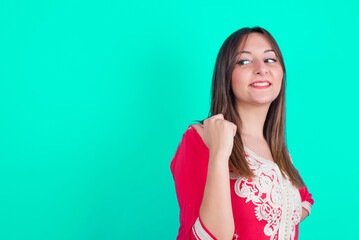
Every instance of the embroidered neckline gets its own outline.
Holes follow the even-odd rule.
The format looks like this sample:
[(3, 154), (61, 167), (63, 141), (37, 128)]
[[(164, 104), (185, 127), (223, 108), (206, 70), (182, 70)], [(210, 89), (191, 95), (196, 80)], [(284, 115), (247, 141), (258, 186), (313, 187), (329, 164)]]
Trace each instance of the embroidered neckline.
[(277, 164), (274, 162), (259, 156), (248, 148), (244, 146), (245, 152), (249, 154), (247, 156), (248, 165), (256, 176), (251, 180), (241, 176), (230, 175), (230, 179), (236, 179), (234, 186), (234, 190), (237, 196), (244, 198), (246, 203), (251, 201), (254, 205), (254, 214), (259, 221), (264, 220), (267, 222), (263, 230), (265, 235), (269, 236), (271, 240), (294, 240), (296, 233), (296, 226), (300, 221), (301, 211), (301, 199), (298, 189), (293, 186), (287, 178), (282, 175)]
[(276, 163), (270, 160), (266, 159), (262, 157), (261, 157), (247, 147), (245, 146), (243, 146), (245, 151), (248, 153), (257, 160), (261, 161), (262, 163), (266, 163), (270, 165), (274, 165), (278, 167)]

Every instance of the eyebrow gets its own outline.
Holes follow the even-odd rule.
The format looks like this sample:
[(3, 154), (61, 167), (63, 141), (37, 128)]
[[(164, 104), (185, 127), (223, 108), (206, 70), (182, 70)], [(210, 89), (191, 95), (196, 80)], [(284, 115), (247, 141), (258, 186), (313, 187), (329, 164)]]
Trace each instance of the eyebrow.
[[(237, 56), (243, 53), (246, 53), (251, 54), (251, 52), (250, 51), (243, 50), (239, 51), (236, 55)], [(272, 51), (275, 53), (276, 52), (272, 49), (268, 49), (264, 51), (264, 53)]]

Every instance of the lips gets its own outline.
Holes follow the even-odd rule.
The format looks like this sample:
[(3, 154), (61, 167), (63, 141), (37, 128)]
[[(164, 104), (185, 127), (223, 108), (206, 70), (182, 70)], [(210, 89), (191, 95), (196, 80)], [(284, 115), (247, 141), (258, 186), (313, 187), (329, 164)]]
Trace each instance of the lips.
[(259, 80), (261, 81), (256, 81), (249, 85), (250, 87), (258, 89), (265, 89), (270, 88), (271, 84), (268, 80)]
[(252, 85), (256, 83), (269, 83), (270, 86), (271, 84), (271, 82), (267, 80), (259, 80), (261, 81), (256, 81), (251, 83), (250, 85)]

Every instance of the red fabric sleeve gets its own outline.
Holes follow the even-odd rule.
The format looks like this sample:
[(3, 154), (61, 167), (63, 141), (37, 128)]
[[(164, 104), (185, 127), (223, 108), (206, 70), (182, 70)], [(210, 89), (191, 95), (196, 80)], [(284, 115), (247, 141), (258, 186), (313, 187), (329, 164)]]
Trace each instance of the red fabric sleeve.
[(309, 193), (307, 188), (306, 186), (304, 187), (299, 189), (300, 194), (301, 196), (302, 202), (302, 206), (306, 211), (307, 209), (308, 215), (309, 215), (311, 211), (312, 206), (314, 203), (314, 201), (312, 197), (312, 194)]
[(176, 152), (171, 162), (171, 169), (175, 184), (180, 211), (180, 226), (177, 240), (202, 239), (215, 239), (213, 235), (205, 228), (199, 218), (199, 209), (201, 205), (207, 174), (209, 151), (199, 135), (194, 128), (190, 126), (184, 134)]
[[(312, 206), (314, 203), (314, 201), (312, 197), (312, 194), (308, 192), (308, 190), (306, 186), (302, 187), (304, 188), (299, 188), (299, 192), (301, 197), (302, 203), (302, 208), (303, 208), (308, 212), (308, 216), (310, 214)], [(297, 171), (299, 175), (299, 171), (297, 169)], [(292, 159), (290, 155), (291, 161)]]
[[(204, 226), (199, 216), (199, 211), (202, 201), (207, 175), (209, 155), (209, 150), (203, 141), (201, 137), (193, 127), (189, 126), (187, 130), (184, 134), (176, 152), (171, 162), (170, 168), (174, 179), (180, 211), (180, 226), (177, 240), (212, 240), (210, 239), (216, 240), (212, 233)], [(233, 240), (237, 240), (239, 235), (235, 234), (233, 236)]]

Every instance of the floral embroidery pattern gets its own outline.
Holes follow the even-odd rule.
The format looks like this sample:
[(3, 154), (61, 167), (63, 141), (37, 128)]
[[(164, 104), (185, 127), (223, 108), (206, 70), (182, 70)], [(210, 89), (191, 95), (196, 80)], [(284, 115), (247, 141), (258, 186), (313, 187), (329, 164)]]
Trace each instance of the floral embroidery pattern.
[[(258, 220), (265, 220), (267, 223), (264, 228), (265, 235), (270, 236), (270, 240), (285, 239), (294, 239), (295, 235), (295, 226), (299, 223), (301, 215), (301, 200), (298, 189), (293, 186), (287, 178), (282, 178), (280, 171), (276, 164), (271, 162), (271, 164), (264, 164), (248, 155), (246, 155), (249, 167), (250, 167), (256, 176), (252, 179), (248, 179), (240, 176), (236, 176), (237, 179), (234, 186), (236, 194), (240, 197), (245, 198), (246, 203), (250, 201), (255, 205), (255, 215)], [(285, 181), (284, 187), (279, 183)]]
[(298, 191), (295, 187), (291, 187), (290, 190), (291, 197), (292, 196), (294, 196), (293, 203), (293, 214), (291, 220), (294, 223), (291, 225), (290, 238), (290, 239), (294, 239), (295, 237), (295, 227), (300, 221), (302, 212), (301, 201), (302, 201), (300, 195)]

